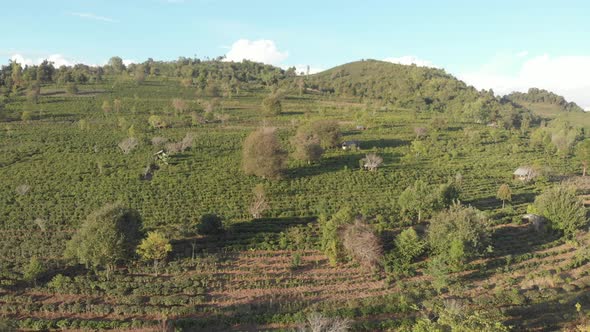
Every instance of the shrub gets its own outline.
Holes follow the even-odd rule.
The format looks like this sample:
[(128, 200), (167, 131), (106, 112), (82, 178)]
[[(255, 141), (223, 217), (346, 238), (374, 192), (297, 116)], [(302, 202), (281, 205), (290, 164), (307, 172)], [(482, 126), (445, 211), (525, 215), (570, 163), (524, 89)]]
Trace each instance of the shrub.
[(574, 188), (563, 186), (557, 186), (547, 190), (536, 198), (532, 207), (533, 212), (543, 216), (549, 221), (552, 228), (562, 231), (568, 237), (572, 237), (576, 230), (583, 226), (587, 225), (588, 221), (586, 217), (586, 210), (581, 199), (577, 196)]
[(168, 126), (164, 119), (163, 120), (161, 116), (154, 115), (152, 115), (148, 118), (148, 122), (154, 129), (164, 128)]
[(51, 281), (46, 285), (51, 288), (52, 288), (57, 292), (63, 292), (67, 288), (71, 281), (72, 280), (68, 277), (61, 274), (57, 274), (57, 275), (53, 277)]
[(322, 249), (329, 259), (331, 264), (334, 265), (340, 260), (341, 260), (344, 252), (339, 234), (342, 228), (346, 225), (352, 223), (354, 219), (352, 213), (351, 209), (347, 207), (343, 207), (329, 219), (324, 216), (321, 217), (319, 221), (320, 225), (321, 239), (321, 243)]
[(157, 232), (149, 232), (147, 238), (143, 239), (137, 248), (137, 252), (143, 260), (152, 260), (154, 264), (154, 272), (157, 276), (158, 272), (158, 264), (162, 261), (167, 257), (168, 253), (172, 251), (172, 247), (168, 239), (165, 238), (161, 233)]
[(45, 268), (43, 265), (36, 256), (32, 256), (29, 263), (26, 267), (24, 271), (23, 276), (24, 280), (31, 282), (35, 284), (40, 276), (44, 273), (45, 273)]
[(21, 115), (21, 120), (26, 122), (27, 121), (31, 121), (33, 119), (32, 112), (30, 111), (23, 111)]
[(463, 253), (462, 257), (455, 256), (454, 259), (462, 261), (465, 258), (481, 251), (485, 246), (489, 238), (488, 221), (479, 210), (472, 207), (466, 207), (459, 204), (455, 204), (448, 209), (439, 213), (432, 218), (431, 223), (428, 228), (428, 233), (427, 237), (429, 246), (433, 253), (437, 255), (443, 255), (448, 258), (450, 254), (458, 254), (461, 248)]
[(72, 96), (77, 94), (79, 91), (78, 92), (78, 87), (75, 83), (71, 83), (66, 86), (66, 92), (67, 94)]
[(394, 251), (394, 270), (398, 273), (405, 275), (411, 274), (411, 270), (410, 268), (412, 261), (423, 253), (425, 245), (424, 240), (423, 242), (413, 228), (409, 228), (404, 230), (395, 238), (394, 242), (395, 246)]

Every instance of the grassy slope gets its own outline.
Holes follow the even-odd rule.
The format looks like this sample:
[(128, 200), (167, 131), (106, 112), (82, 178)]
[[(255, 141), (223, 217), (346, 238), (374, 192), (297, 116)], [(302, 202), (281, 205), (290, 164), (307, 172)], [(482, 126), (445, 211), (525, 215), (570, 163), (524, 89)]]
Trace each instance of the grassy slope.
[(575, 126), (583, 127), (587, 130), (590, 130), (590, 113), (584, 112), (564, 112), (558, 105), (547, 103), (522, 103), (523, 106), (529, 109), (538, 115), (544, 118), (549, 119), (558, 119), (566, 121), (570, 123)]
[[(163, 276), (150, 276), (149, 269), (138, 265), (108, 281), (74, 270), (59, 271), (75, 278), (56, 292), (44, 284), (52, 275), (45, 276), (39, 288), (12, 282), (17, 276), (4, 272), (0, 289), (1, 315), (19, 319), (36, 318), (55, 326), (61, 320), (70, 318), (69, 327), (82, 324), (110, 324), (122, 327), (142, 325), (131, 320), (153, 324), (165, 313), (189, 326), (226, 329), (294, 327), (306, 310), (316, 309), (356, 319), (359, 330), (398, 327), (416, 315), (399, 293), (419, 301), (452, 296), (464, 298), (471, 307), (502, 307), (513, 325), (523, 328), (554, 326), (575, 318), (573, 304), (580, 300), (586, 308), (590, 301), (580, 295), (590, 287), (586, 265), (571, 267), (571, 257), (582, 249), (537, 234), (512, 222), (543, 186), (513, 185), (513, 210), (500, 211), (501, 203), (494, 198), (499, 185), (510, 180), (512, 169), (538, 160), (564, 175), (578, 171), (572, 163), (529, 147), (521, 134), (502, 131), (499, 139), (492, 139), (486, 126), (451, 122), (449, 131), (440, 132), (437, 139), (428, 141), (429, 155), (419, 159), (407, 158), (414, 126), (429, 126), (429, 114), (416, 115), (412, 110), (375, 110), (351, 100), (308, 96), (289, 96), (284, 103), (285, 114), (265, 121), (279, 128), (286, 147), (294, 124), (316, 119), (332, 118), (343, 122), (345, 138), (361, 139), (363, 151), (330, 150), (319, 164), (309, 165), (291, 161), (284, 181), (270, 182), (244, 176), (239, 170), (241, 140), (263, 120), (258, 114), (261, 95), (244, 95), (222, 103), (230, 119), (226, 124), (187, 125), (190, 115), (175, 116), (168, 106), (172, 97), (195, 98), (192, 91), (178, 88), (176, 82), (149, 81), (143, 87), (123, 86), (109, 94), (109, 85), (83, 89), (96, 91), (87, 96), (69, 97), (58, 94), (43, 96), (34, 121), (2, 123), (0, 135), (0, 207), (2, 266), (17, 272), (32, 254), (48, 259), (59, 259), (65, 241), (89, 212), (106, 202), (118, 200), (140, 211), (147, 227), (171, 231), (209, 211), (225, 216), (228, 234), (215, 238), (174, 235), (174, 254)], [(462, 200), (487, 212), (497, 223), (493, 255), (474, 262), (450, 292), (437, 297), (422, 274), (393, 284), (351, 264), (331, 268), (318, 250), (316, 217), (321, 211), (334, 212), (346, 203), (367, 215), (383, 214), (384, 241), (390, 246), (391, 234), (405, 224), (390, 213), (399, 193), (418, 177), (434, 185), (453, 179), (458, 172), (465, 178)], [(196, 132), (195, 148), (173, 158), (171, 165), (158, 171), (150, 183), (138, 179), (150, 155), (158, 148), (149, 145), (149, 138), (160, 135), (177, 141), (187, 132)], [(252, 187), (262, 181), (270, 198), (269, 219), (249, 221), (246, 210)], [(142, 140), (140, 148), (124, 156), (115, 145), (128, 134), (120, 118), (135, 126)], [(358, 160), (369, 150), (384, 156), (385, 166), (375, 174), (358, 170)], [(175, 127), (158, 130), (144, 128), (150, 113), (169, 115)], [(120, 98), (124, 106), (120, 113), (104, 115), (99, 109), (104, 98)], [(482, 132), (482, 141), (469, 141), (460, 126)], [(366, 131), (353, 131), (359, 111), (364, 115)], [(22, 196), (14, 192), (19, 184), (31, 185), (30, 192)], [(293, 254), (302, 254), (302, 265), (292, 269)], [(87, 119), (91, 129), (81, 130), (76, 123), (80, 119)], [(48, 222), (43, 231), (34, 222), (38, 217)]]

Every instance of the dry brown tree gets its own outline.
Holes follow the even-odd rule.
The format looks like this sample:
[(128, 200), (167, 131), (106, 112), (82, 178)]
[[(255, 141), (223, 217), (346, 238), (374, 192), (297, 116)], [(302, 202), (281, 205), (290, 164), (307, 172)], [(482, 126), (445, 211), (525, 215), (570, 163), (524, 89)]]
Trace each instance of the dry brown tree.
[(255, 175), (263, 178), (276, 179), (280, 178), (286, 161), (286, 153), (282, 148), (274, 128), (263, 127), (251, 133), (244, 142), (242, 164), (244, 172), (248, 175)]
[(422, 138), (426, 136), (428, 132), (426, 128), (422, 127), (416, 127), (414, 128), (414, 132), (416, 135), (416, 139), (418, 139)]
[(31, 187), (29, 185), (25, 184), (22, 184), (16, 187), (16, 193), (20, 195), (25, 195), (30, 191)]
[(172, 100), (172, 106), (174, 109), (176, 111), (180, 113), (184, 112), (188, 109), (188, 105), (187, 102), (179, 98), (175, 98), (173, 99)]
[(346, 225), (342, 231), (341, 235), (343, 247), (352, 258), (360, 264), (368, 268), (376, 268), (380, 265), (383, 255), (383, 251), (380, 239), (369, 225), (358, 217), (353, 224)]
[(350, 319), (337, 317), (326, 317), (320, 313), (314, 312), (307, 316), (305, 324), (299, 331), (306, 332), (344, 332), (350, 330), (352, 321)]
[(262, 217), (262, 213), (268, 209), (269, 209), (269, 205), (267, 201), (265, 192), (264, 188), (261, 184), (257, 184), (253, 190), (253, 198), (251, 203), (249, 207), (249, 211), (253, 218), (257, 219)]
[(309, 163), (317, 161), (320, 159), (324, 151), (320, 144), (320, 140), (319, 137), (310, 131), (309, 128), (304, 127), (300, 127), (295, 136), (291, 140), (291, 144), (293, 145), (294, 149), (293, 157), (298, 160), (305, 161)]
[(165, 150), (169, 153), (178, 153), (183, 152), (188, 149), (193, 147), (194, 143), (194, 134), (192, 133), (187, 133), (181, 141), (177, 142), (171, 142), (166, 144), (165, 146)]
[(117, 99), (114, 100), (113, 105), (113, 110), (116, 112), (120, 112), (122, 109), (122, 104), (121, 100), (117, 98)]
[(370, 171), (374, 171), (375, 170), (382, 165), (383, 161), (383, 158), (374, 153), (368, 153), (365, 158), (362, 159), (363, 165), (364, 168)]
[(168, 141), (168, 139), (163, 137), (156, 136), (151, 139), (151, 144), (154, 146), (161, 146), (167, 143)]
[(129, 153), (138, 146), (139, 142), (137, 138), (131, 137), (125, 139), (118, 144), (118, 146), (122, 151), (125, 155)]

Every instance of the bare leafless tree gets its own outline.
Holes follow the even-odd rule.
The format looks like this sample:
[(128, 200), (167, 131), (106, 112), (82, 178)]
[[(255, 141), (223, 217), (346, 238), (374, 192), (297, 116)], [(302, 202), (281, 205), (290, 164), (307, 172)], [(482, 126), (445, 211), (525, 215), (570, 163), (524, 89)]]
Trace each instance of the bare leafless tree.
[(224, 124), (230, 119), (230, 115), (228, 114), (219, 114), (215, 116), (220, 122), (221, 120), (222, 125), (226, 125)]
[(350, 331), (352, 321), (346, 318), (334, 317), (327, 317), (319, 313), (315, 312), (308, 315), (305, 324), (305, 326), (301, 328), (301, 332), (341, 332)]
[(165, 145), (165, 148), (166, 152), (171, 153), (169, 154), (180, 153), (182, 150), (182, 143), (180, 142), (170, 142)]
[(188, 149), (193, 147), (194, 143), (194, 134), (192, 133), (187, 133), (183, 139), (181, 141), (177, 142), (171, 142), (166, 144), (165, 149), (168, 153), (176, 153), (183, 152)]
[(46, 231), (47, 227), (47, 221), (45, 219), (41, 218), (36, 218), (34, 221), (35, 225), (37, 225), (41, 231)]
[(125, 155), (129, 153), (138, 146), (139, 142), (137, 138), (131, 137), (125, 139), (118, 144), (118, 146), (122, 151)]
[(21, 195), (25, 195), (30, 191), (31, 187), (29, 185), (25, 184), (20, 184), (22, 185), (17, 186), (16, 191), (17, 194)]
[(115, 112), (120, 112), (122, 108), (122, 104), (121, 100), (117, 98), (117, 99), (114, 100), (113, 104), (113, 108)]
[(375, 170), (382, 165), (383, 161), (383, 158), (374, 153), (370, 153), (366, 155), (366, 157), (362, 160), (363, 162), (363, 167), (368, 170), (370, 171), (374, 171)]
[(188, 109), (188, 105), (187, 102), (179, 98), (174, 98), (172, 101), (172, 105), (175, 111), (179, 112), (183, 112), (187, 110)]
[(416, 133), (416, 137), (417, 139), (422, 138), (426, 136), (428, 132), (426, 128), (422, 127), (415, 127), (414, 130), (415, 135)]
[(154, 146), (161, 146), (167, 143), (168, 141), (168, 139), (167, 138), (156, 136), (158, 137), (153, 137), (151, 140), (151, 144)]
[(253, 198), (251, 203), (249, 207), (249, 211), (253, 218), (257, 219), (262, 217), (263, 212), (269, 209), (269, 205), (267, 201), (265, 192), (264, 188), (261, 184), (257, 184), (253, 190)]
[(383, 251), (380, 239), (374, 232), (370, 225), (360, 219), (356, 219), (355, 222), (344, 227), (341, 234), (343, 246), (350, 256), (360, 264), (368, 268), (376, 268), (380, 265), (383, 255)]
[(181, 141), (181, 145), (182, 151), (186, 151), (185, 150), (193, 147), (195, 138), (193, 133), (187, 133)]

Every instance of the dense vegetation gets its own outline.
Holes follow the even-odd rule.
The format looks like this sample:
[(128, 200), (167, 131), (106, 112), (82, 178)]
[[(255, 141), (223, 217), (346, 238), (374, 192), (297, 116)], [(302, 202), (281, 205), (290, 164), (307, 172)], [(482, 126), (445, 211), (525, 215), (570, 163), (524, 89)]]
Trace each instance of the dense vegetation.
[[(590, 180), (583, 175), (588, 159), (585, 121), (542, 118), (487, 91), (477, 91), (438, 69), (365, 61), (340, 66), (320, 74), (304, 76), (262, 64), (190, 59), (125, 66), (115, 56), (106, 67), (52, 68), (50, 64), (23, 68), (13, 63), (1, 69), (0, 114), (0, 329), (20, 329), (287, 330), (317, 330), (317, 326), (356, 330), (450, 331), (492, 331), (578, 328), (588, 324), (590, 243), (586, 206)], [(520, 166), (531, 168), (531, 181), (513, 180), (513, 171)], [(522, 219), (528, 211), (539, 218)]]
[(584, 110), (574, 102), (568, 102), (561, 96), (555, 94), (546, 90), (534, 88), (530, 88), (527, 93), (514, 92), (506, 96), (505, 95), (505, 99), (517, 104), (524, 106), (532, 104), (547, 104), (554, 105), (558, 107), (560, 111), (567, 112), (583, 112)]

